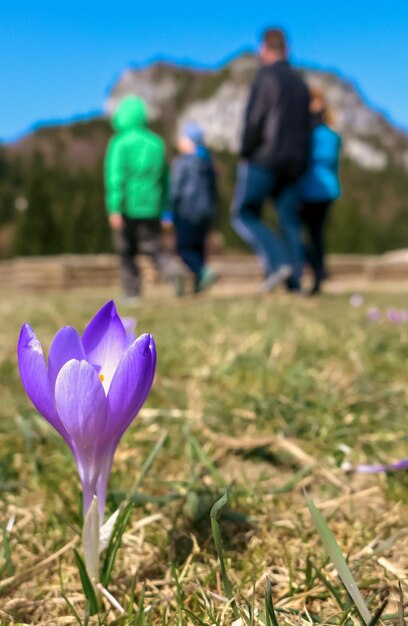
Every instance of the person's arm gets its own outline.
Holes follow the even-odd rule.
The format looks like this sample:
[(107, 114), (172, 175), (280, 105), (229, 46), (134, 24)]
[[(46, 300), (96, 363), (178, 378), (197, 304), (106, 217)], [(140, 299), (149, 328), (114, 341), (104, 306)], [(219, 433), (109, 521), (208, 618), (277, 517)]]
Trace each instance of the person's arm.
[(163, 165), (161, 181), (162, 179), (162, 192), (161, 213), (162, 213), (168, 210), (169, 200), (170, 178), (170, 173), (168, 164), (164, 161)]
[(213, 162), (211, 163), (210, 178), (210, 191), (212, 195), (213, 204), (214, 208), (214, 213), (212, 221), (214, 222), (218, 211), (218, 192), (217, 177), (217, 173)]
[(106, 153), (105, 162), (105, 190), (106, 208), (108, 213), (110, 224), (113, 229), (119, 229), (123, 226), (122, 214), (122, 210), (124, 202), (124, 158), (122, 144), (114, 137), (110, 142)]
[(173, 215), (177, 210), (184, 182), (185, 172), (185, 164), (182, 158), (177, 158), (173, 163), (171, 173), (170, 196), (170, 209)]
[(273, 96), (274, 84), (273, 78), (259, 71), (252, 88), (247, 105), (244, 121), (244, 126), (240, 154), (241, 158), (248, 159), (252, 155), (254, 151), (258, 146), (262, 138), (262, 133), (266, 115), (270, 107), (271, 96)]

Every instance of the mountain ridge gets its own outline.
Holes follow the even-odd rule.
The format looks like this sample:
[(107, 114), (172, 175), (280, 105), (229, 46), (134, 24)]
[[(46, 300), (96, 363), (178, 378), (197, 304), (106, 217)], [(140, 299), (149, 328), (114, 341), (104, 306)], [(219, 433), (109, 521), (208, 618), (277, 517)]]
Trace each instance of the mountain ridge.
[[(194, 69), (158, 61), (146, 67), (131, 68), (124, 71), (111, 90), (106, 105), (108, 113), (112, 112), (122, 97), (130, 94), (141, 95), (148, 103), (152, 121), (166, 114), (165, 108), (175, 100), (179, 102), (178, 125), (186, 118), (193, 118), (203, 126), (210, 148), (237, 153), (244, 109), (250, 86), (259, 63), (253, 54), (238, 55), (217, 69)], [(347, 155), (364, 167), (380, 170), (385, 168), (390, 157), (395, 157), (403, 167), (408, 166), (408, 134), (398, 128), (380, 111), (369, 106), (360, 89), (350, 80), (326, 70), (297, 67), (309, 85), (320, 86), (326, 92), (329, 102), (337, 115), (337, 125), (345, 140), (344, 150)], [(182, 80), (188, 77), (193, 81), (207, 82), (205, 93), (195, 93), (193, 98), (189, 97)], [(367, 144), (367, 139), (374, 139), (395, 153), (390, 155), (388, 150), (381, 150), (379, 146)]]

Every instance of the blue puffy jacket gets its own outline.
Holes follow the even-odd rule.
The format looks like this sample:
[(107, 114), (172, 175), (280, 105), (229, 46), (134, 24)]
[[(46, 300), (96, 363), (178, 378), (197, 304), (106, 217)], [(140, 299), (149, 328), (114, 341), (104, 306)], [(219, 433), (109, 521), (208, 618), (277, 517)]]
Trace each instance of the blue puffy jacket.
[(311, 142), (308, 165), (305, 173), (299, 181), (299, 190), (302, 201), (316, 202), (333, 201), (339, 198), (341, 194), (340, 184), (338, 174), (338, 167), (341, 144), (341, 138), (335, 131), (323, 123), (318, 123), (312, 132)]
[(172, 212), (189, 221), (196, 223), (214, 216), (216, 207), (216, 186), (215, 173), (210, 152), (204, 146), (200, 145), (194, 154), (184, 154), (175, 159), (172, 168), (170, 199)]

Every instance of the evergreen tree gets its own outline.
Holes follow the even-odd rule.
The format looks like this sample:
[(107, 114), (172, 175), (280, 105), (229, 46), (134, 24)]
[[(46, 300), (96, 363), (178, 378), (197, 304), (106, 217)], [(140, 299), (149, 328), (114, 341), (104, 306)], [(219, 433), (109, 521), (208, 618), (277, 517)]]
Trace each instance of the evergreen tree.
[(31, 168), (28, 175), (26, 195), (27, 203), (27, 208), (20, 212), (17, 221), (14, 243), (14, 252), (18, 255), (40, 255), (55, 254), (59, 252), (61, 245), (60, 234), (55, 217), (53, 213), (50, 192), (47, 186), (47, 178), (49, 174), (44, 166), (42, 156), (37, 153), (33, 159)]

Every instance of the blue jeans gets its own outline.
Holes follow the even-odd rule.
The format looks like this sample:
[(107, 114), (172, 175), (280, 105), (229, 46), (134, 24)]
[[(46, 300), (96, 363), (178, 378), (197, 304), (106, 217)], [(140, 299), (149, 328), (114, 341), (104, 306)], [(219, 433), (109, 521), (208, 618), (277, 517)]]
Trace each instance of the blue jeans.
[[(245, 242), (251, 246), (263, 263), (266, 276), (276, 271), (283, 265), (291, 265), (293, 269), (291, 284), (296, 287), (300, 286), (303, 261), (303, 246), (301, 234), (301, 224), (298, 203), (298, 195), (295, 183), (281, 187), (276, 198), (274, 192), (278, 181), (275, 171), (247, 162), (243, 162), (238, 165), (236, 188), (232, 208), (232, 226)], [(282, 237), (275, 233), (261, 220), (263, 202), (268, 198), (274, 198), (277, 215)]]

